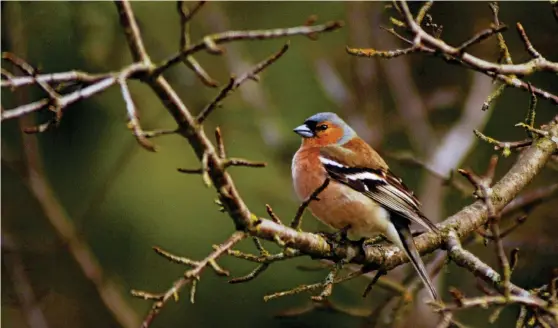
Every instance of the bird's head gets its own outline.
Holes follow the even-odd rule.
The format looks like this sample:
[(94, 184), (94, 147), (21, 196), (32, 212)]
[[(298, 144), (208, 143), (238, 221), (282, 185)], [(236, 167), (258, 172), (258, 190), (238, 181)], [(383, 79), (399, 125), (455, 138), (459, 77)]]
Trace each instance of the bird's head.
[(335, 144), (344, 144), (356, 136), (356, 132), (336, 114), (331, 112), (322, 112), (314, 115), (305, 120), (303, 124), (295, 128), (293, 131), (303, 137), (303, 146), (325, 146)]

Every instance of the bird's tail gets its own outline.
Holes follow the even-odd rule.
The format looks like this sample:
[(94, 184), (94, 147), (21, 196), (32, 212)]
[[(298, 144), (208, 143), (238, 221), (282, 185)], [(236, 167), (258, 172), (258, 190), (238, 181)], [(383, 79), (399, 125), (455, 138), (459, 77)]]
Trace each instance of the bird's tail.
[(412, 234), (408, 226), (399, 226), (395, 227), (398, 235), (402, 245), (397, 245), (403, 249), (406, 254), (409, 258), (413, 266), (419, 275), (424, 284), (428, 289), (431, 295), (434, 300), (439, 300), (437, 292), (427, 272), (423, 262), (417, 250), (413, 240)]

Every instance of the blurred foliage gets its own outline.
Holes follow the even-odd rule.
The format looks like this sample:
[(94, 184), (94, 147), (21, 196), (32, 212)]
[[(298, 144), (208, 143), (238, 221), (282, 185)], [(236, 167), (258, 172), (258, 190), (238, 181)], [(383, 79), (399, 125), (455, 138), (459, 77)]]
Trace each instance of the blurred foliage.
[[(223, 241), (234, 228), (230, 219), (214, 205), (215, 191), (205, 188), (198, 176), (180, 175), (175, 168), (200, 166), (185, 140), (169, 135), (155, 140), (161, 149), (156, 155), (140, 148), (127, 128), (125, 106), (116, 86), (97, 96), (77, 103), (66, 110), (60, 127), (39, 136), (22, 136), (18, 120), (2, 123), (2, 157), (22, 158), (22, 138), (37, 138), (49, 181), (62, 205), (99, 260), (107, 277), (116, 281), (125, 295), (131, 288), (162, 291), (185, 269), (161, 258), (150, 249), (154, 245), (197, 260), (211, 252), (211, 245)], [(367, 21), (352, 18), (355, 5), (372, 17), (384, 9), (382, 3), (300, 2), (209, 2), (192, 22), (192, 39), (227, 29), (259, 29), (302, 25), (310, 14), (317, 14), (320, 21), (344, 19), (351, 28), (321, 35), (316, 43), (304, 37), (292, 37), (289, 53), (264, 72), (259, 86), (267, 98), (264, 108), (253, 108), (238, 91), (225, 100), (224, 107), (210, 117), (206, 132), (221, 125), (229, 155), (269, 162), (266, 169), (233, 168), (231, 172), (244, 200), (255, 214), (265, 215), (264, 204), (269, 203), (284, 221), (291, 219), (298, 205), (291, 188), (290, 159), (300, 141), (290, 130), (316, 111), (356, 112), (364, 122), (384, 127), (380, 147), (383, 151), (408, 150), (409, 143), (381, 71), (376, 71), (377, 89), (364, 96), (366, 102), (382, 100), (379, 119), (362, 108), (338, 108), (319, 80), (317, 60), (324, 60), (335, 68), (350, 90), (358, 87), (354, 62), (369, 60), (381, 65), (380, 61), (347, 56), (345, 46), (375, 46), (374, 36), (385, 31)], [(115, 70), (132, 61), (112, 2), (2, 2), (2, 51), (12, 51), (47, 73), (77, 69), (93, 73)], [(60, 242), (33, 195), (23, 185), (18, 170), (2, 165), (2, 228), (17, 240), (32, 284), (51, 327), (112, 327), (117, 325), (94, 289)], [(261, 300), (264, 294), (323, 279), (325, 272), (299, 272), (294, 266), (311, 260), (298, 260), (277, 264), (252, 283), (233, 285), (207, 271), (199, 285), (196, 304), (189, 304), (185, 294), (177, 304), (171, 303), (154, 322), (154, 327), (188, 326), (193, 327), (256, 326), (279, 327), (361, 327), (361, 319), (319, 312), (288, 319), (276, 319), (273, 314), (309, 302), (307, 294), (265, 303)], [(524, 287), (534, 287), (547, 281), (551, 267), (558, 265), (557, 231), (553, 228), (558, 218), (555, 201), (537, 209), (507, 242), (521, 248), (520, 265), (511, 280)], [(428, 116), (440, 137), (459, 116), (473, 73), (435, 58), (407, 57), (420, 94), (427, 100), (441, 90), (455, 92), (455, 100), (429, 109)], [(179, 22), (174, 2), (133, 2), (147, 48), (155, 61), (163, 60), (178, 50)], [(552, 16), (550, 4), (543, 2), (502, 2), (500, 20), (512, 27), (520, 20), (537, 49), (550, 60), (558, 61), (558, 26)], [(444, 26), (443, 38), (456, 45), (492, 22), (487, 3), (437, 2), (431, 12), (436, 22)], [(524, 132), (512, 126), (523, 119), (530, 99), (527, 93), (507, 88), (484, 132), (501, 140), (524, 139)], [(182, 64), (165, 73), (193, 113), (198, 112), (218, 91), (206, 87)], [(172, 119), (148, 89), (138, 83), (130, 84), (145, 129), (174, 127)], [(371, 310), (383, 291), (376, 287), (366, 300), (359, 297), (366, 282), (362, 279), (334, 287), (333, 301), (350, 306)], [(27, 327), (3, 261), (2, 266), (2, 324), (7, 327)], [(256, 63), (280, 48), (286, 39), (229, 44), (224, 47), (236, 51), (244, 62)], [(200, 53), (196, 57), (212, 77), (224, 84), (231, 71), (224, 57)], [(5, 110), (44, 96), (37, 89), (13, 93), (2, 88), (2, 105)], [(490, 145), (479, 143), (463, 165), (482, 172), (492, 151)], [(448, 283), (475, 295), (473, 276), (450, 265)], [(529, 58), (513, 28), (505, 34), (515, 63)], [(394, 169), (416, 190), (424, 172), (393, 163)], [(244, 275), (254, 265), (227, 257), (219, 262), (235, 275)], [(558, 87), (555, 76), (539, 74), (529, 81), (556, 94)], [(445, 213), (452, 213), (471, 201), (452, 191), (446, 199)], [(494, 39), (473, 48), (473, 53), (495, 60), (498, 51)], [(540, 100), (536, 120), (540, 125), (556, 114), (556, 106)], [(496, 264), (492, 247), (476, 246), (472, 250), (490, 263)], [(141, 318), (151, 304), (124, 295)], [(273, 124), (280, 134), (277, 143), (270, 145), (264, 135), (268, 128), (264, 124)], [(558, 181), (555, 172), (546, 169), (532, 186)], [(363, 44), (353, 44), (353, 30), (368, 30), (372, 37)], [(482, 316), (467, 315), (463, 320), (476, 327), (487, 326), (485, 310)], [(325, 229), (308, 215), (303, 228), (313, 231)], [(497, 174), (502, 174), (513, 162), (513, 156), (500, 162)], [(497, 321), (501, 327), (511, 325), (509, 315)], [(253, 246), (247, 242), (240, 249), (253, 250)], [(388, 15), (381, 15), (381, 21), (387, 23)], [(45, 117), (37, 114), (37, 123)]]

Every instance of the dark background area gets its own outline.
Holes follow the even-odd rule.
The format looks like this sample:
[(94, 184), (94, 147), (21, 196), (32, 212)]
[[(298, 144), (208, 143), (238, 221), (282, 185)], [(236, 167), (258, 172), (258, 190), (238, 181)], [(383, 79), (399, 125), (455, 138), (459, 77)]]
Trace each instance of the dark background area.
[[(197, 168), (198, 162), (186, 141), (177, 136), (164, 136), (154, 140), (161, 150), (152, 154), (139, 147), (127, 126), (126, 108), (117, 86), (66, 108), (60, 127), (39, 135), (23, 135), (20, 128), (44, 121), (48, 113), (2, 123), (2, 325), (6, 327), (29, 327), (16, 293), (4, 243), (6, 234), (18, 247), (14, 254), (20, 259), (49, 327), (115, 327), (119, 326), (100, 298), (95, 286), (85, 277), (22, 177), (25, 145), (36, 142), (56, 202), (95, 255), (104, 273), (140, 319), (151, 304), (128, 295), (131, 288), (162, 292), (186, 270), (158, 256), (152, 250), (153, 245), (193, 259), (201, 259), (234, 231), (232, 221), (215, 206), (216, 193), (202, 184), (201, 177), (177, 174), (176, 167)], [(266, 169), (234, 168), (230, 171), (244, 200), (253, 212), (264, 217), (266, 203), (287, 223), (299, 207), (291, 186), (290, 160), (300, 141), (291, 130), (315, 112), (334, 111), (352, 123), (359, 134), (383, 153), (409, 151), (426, 160), (437, 145), (413, 137), (397, 98), (407, 84), (416, 88), (437, 143), (459, 118), (476, 80), (473, 72), (438, 59), (416, 54), (391, 61), (351, 57), (344, 46), (387, 48), (402, 44), (378, 26), (389, 24), (389, 12), (382, 3), (325, 2), (209, 2), (192, 21), (192, 40), (229, 29), (262, 29), (302, 25), (312, 13), (321, 21), (344, 20), (347, 26), (335, 32), (322, 34), (316, 42), (303, 36), (291, 37), (291, 48), (284, 57), (262, 73), (260, 83), (250, 81), (225, 100), (224, 105), (209, 118), (206, 128), (208, 135), (216, 125), (221, 127), (229, 155), (268, 162)], [(2, 51), (11, 51), (46, 73), (79, 70), (94, 73), (118, 70), (132, 61), (112, 2), (2, 2)], [(189, 304), (187, 289), (177, 303), (169, 302), (152, 327), (252, 327), (361, 327), (364, 320), (337, 313), (315, 312), (298, 317), (277, 319), (274, 314), (309, 303), (308, 293), (263, 303), (263, 295), (324, 279), (326, 272), (302, 272), (295, 266), (313, 263), (307, 258), (278, 263), (252, 282), (234, 285), (206, 270), (198, 287), (196, 304)], [(558, 259), (556, 199), (534, 210), (527, 223), (505, 240), (506, 248), (520, 247), (520, 261), (511, 281), (527, 289), (545, 284)], [(550, 60), (558, 61), (558, 26), (548, 2), (502, 2), (500, 20), (511, 27), (505, 34), (514, 62), (530, 60), (513, 25), (521, 21), (536, 49)], [(180, 25), (174, 2), (133, 2), (148, 52), (157, 63), (178, 51)], [(444, 26), (443, 40), (455, 46), (490, 24), (493, 17), (486, 2), (436, 2), (431, 11), (435, 22)], [(196, 57), (212, 77), (223, 85), (231, 73), (239, 74), (279, 49), (287, 39), (239, 42), (224, 45), (228, 52), (221, 57), (200, 52)], [(508, 88), (479, 128), (487, 134), (501, 140), (521, 140), (525, 132), (512, 126), (524, 119), (529, 103), (529, 93)], [(191, 111), (198, 113), (219, 91), (205, 87), (185, 65), (178, 65), (165, 73)], [(175, 127), (172, 118), (149, 90), (136, 81), (129, 84), (145, 130)], [(377, 287), (366, 300), (360, 297), (367, 280), (362, 278), (334, 287), (333, 302), (365, 311), (371, 311), (385, 292)], [(423, 200), (428, 199), (428, 175), (421, 168), (410, 168), (388, 158), (392, 167)], [(458, 286), (469, 295), (478, 294), (473, 275), (452, 265), (444, 270), (444, 292), (449, 284)], [(45, 97), (39, 88), (21, 88), (15, 92), (2, 88), (2, 106), (4, 110)], [(459, 166), (483, 172), (493, 147), (478, 141)], [(450, 215), (472, 200), (449, 187), (443, 199), (437, 202), (439, 218)], [(236, 277), (248, 273), (255, 264), (225, 257), (218, 261)], [(470, 49), (473, 54), (495, 61), (499, 53), (494, 37)], [(552, 73), (540, 73), (528, 78), (533, 84), (557, 94), (558, 80)], [(458, 318), (474, 327), (490, 326), (485, 319), (491, 311), (467, 310)], [(556, 106), (540, 99), (536, 123), (543, 124), (556, 114)], [(556, 170), (545, 169), (528, 188), (558, 182)], [(493, 247), (477, 244), (470, 249), (496, 268)], [(518, 309), (509, 308), (498, 321), (496, 326), (509, 327)], [(307, 213), (303, 228), (311, 232), (325, 229)], [(515, 155), (501, 159), (497, 172), (499, 177), (514, 163)], [(246, 240), (239, 249), (255, 252), (253, 245)], [(409, 78), (396, 74), (401, 67), (409, 68)], [(481, 111), (483, 96), (475, 106)], [(2, 61), (2, 68), (13, 69)]]

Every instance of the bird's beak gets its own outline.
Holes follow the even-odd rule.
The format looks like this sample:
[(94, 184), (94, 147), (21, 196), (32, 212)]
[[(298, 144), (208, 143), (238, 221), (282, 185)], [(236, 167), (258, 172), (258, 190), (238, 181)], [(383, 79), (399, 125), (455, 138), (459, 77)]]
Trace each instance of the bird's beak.
[(303, 124), (295, 128), (293, 131), (299, 135), (305, 138), (309, 138), (314, 137), (314, 134), (307, 125)]

